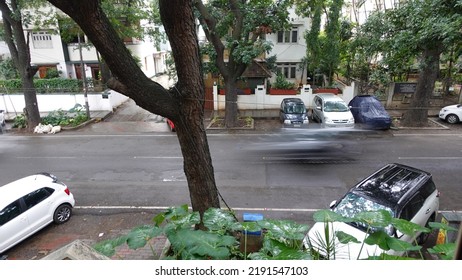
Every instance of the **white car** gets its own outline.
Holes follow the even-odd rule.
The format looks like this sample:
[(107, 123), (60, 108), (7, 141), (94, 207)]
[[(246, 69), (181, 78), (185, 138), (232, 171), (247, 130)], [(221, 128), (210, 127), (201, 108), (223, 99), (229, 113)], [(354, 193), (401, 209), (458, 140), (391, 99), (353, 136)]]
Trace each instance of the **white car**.
[(322, 127), (346, 127), (350, 128), (354, 127), (355, 123), (354, 117), (348, 106), (343, 99), (336, 95), (331, 93), (321, 93), (315, 95), (313, 100), (312, 119), (320, 123)]
[(462, 120), (462, 104), (454, 104), (456, 105), (452, 105), (444, 107), (440, 110), (439, 114), (439, 118), (451, 124), (455, 124), (461, 122)]
[(38, 231), (53, 222), (60, 224), (66, 222), (70, 219), (75, 202), (74, 196), (65, 184), (58, 181), (54, 175), (47, 173), (40, 173), (17, 180), (0, 187), (0, 254), (4, 252)]
[[(401, 256), (405, 254), (406, 250), (385, 250), (376, 245), (364, 243), (366, 237), (373, 232), (381, 230), (392, 239), (396, 239), (409, 243), (424, 244), (430, 234), (426, 232), (415, 232), (409, 236), (400, 232), (390, 224), (381, 228), (374, 228), (351, 219), (360, 213), (383, 210), (389, 213), (391, 217), (412, 222), (423, 227), (428, 226), (429, 222), (435, 221), (439, 206), (439, 192), (436, 188), (430, 173), (411, 167), (399, 164), (388, 164), (361, 181), (352, 188), (338, 201), (334, 201), (331, 205), (331, 210), (337, 214), (346, 218), (345, 222), (334, 221), (330, 222), (316, 222), (310, 229), (304, 240), (304, 246), (323, 259), (366, 259), (370, 257), (380, 257), (382, 253), (394, 256)], [(344, 244), (339, 240), (346, 234), (355, 238), (360, 243), (348, 242)]]

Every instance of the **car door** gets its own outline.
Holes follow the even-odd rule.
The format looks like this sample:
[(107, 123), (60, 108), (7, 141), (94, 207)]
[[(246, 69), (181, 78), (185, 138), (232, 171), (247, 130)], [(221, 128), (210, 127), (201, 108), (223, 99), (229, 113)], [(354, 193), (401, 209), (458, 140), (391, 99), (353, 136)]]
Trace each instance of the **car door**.
[[(423, 196), (421, 192), (417, 192), (412, 199), (410, 199), (403, 209), (401, 213), (400, 218), (422, 226), (425, 226), (426, 221), (430, 218), (431, 212), (428, 212), (428, 207), (424, 207), (427, 198)], [(415, 236), (402, 235), (398, 236), (401, 240), (409, 242), (413, 242)]]
[(2, 252), (16, 244), (28, 236), (29, 232), (29, 222), (27, 214), (23, 212), (23, 208), (19, 199), (0, 210), (0, 252)]
[(35, 232), (53, 221), (53, 211), (52, 207), (54, 202), (49, 198), (55, 190), (51, 188), (45, 187), (34, 191), (28, 194), (23, 197), (26, 208), (28, 215), (30, 225), (30, 229), (31, 233)]

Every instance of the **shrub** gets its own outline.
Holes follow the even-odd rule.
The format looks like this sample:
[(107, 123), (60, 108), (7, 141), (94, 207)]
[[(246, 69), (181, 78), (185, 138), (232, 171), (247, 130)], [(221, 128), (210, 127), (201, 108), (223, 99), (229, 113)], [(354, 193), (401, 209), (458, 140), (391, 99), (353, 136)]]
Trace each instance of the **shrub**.
[(61, 126), (72, 126), (74, 127), (88, 120), (87, 116), (85, 111), (83, 111), (83, 106), (77, 104), (76, 106), (67, 112), (66, 112), (61, 109), (51, 112), (46, 116), (42, 118), (42, 124), (46, 125), (50, 124), (54, 126), (60, 125)]
[(278, 72), (277, 74), (276, 81), (272, 84), (272, 88), (277, 89), (294, 89), (295, 87), (295, 83), (293, 83), (289, 82), (281, 72)]

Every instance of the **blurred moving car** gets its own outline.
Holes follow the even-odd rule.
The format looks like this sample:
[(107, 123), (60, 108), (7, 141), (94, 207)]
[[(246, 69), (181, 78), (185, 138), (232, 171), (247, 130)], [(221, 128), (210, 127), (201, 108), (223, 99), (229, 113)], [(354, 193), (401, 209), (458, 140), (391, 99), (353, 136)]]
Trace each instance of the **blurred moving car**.
[(462, 104), (454, 104), (456, 105), (452, 105), (444, 107), (440, 110), (439, 114), (439, 118), (451, 124), (455, 124), (461, 122), (462, 120)]
[[(376, 245), (370, 245), (363, 241), (370, 235), (380, 231), (393, 239), (411, 243), (415, 241), (419, 244), (425, 243), (429, 232), (415, 232), (411, 235), (406, 235), (387, 223), (383, 223), (382, 227), (375, 227), (350, 219), (366, 212), (383, 210), (389, 213), (391, 217), (406, 220), (423, 227), (435, 221), (439, 206), (439, 192), (434, 183), (430, 173), (408, 166), (400, 164), (388, 164), (361, 181), (352, 188), (339, 200), (331, 202), (331, 210), (347, 219), (345, 222), (316, 222), (309, 231), (304, 240), (304, 246), (315, 250), (324, 259), (366, 259), (370, 257), (379, 256), (383, 253), (390, 255), (403, 255), (404, 251), (387, 250)], [(340, 236), (345, 233), (355, 238), (360, 242), (344, 244), (339, 241)], [(388, 241), (381, 237), (384, 243), (389, 244), (398, 242)], [(326, 231), (326, 224), (329, 231)]]
[(367, 95), (358, 95), (351, 100), (348, 105), (354, 117), (356, 123), (363, 127), (368, 129), (372, 129), (385, 130), (391, 127), (392, 120), (390, 116), (382, 104), (375, 96)]
[(56, 176), (48, 173), (40, 173), (17, 180), (0, 187), (0, 254), (32, 235), (49, 224), (53, 222), (57, 224), (61, 224), (68, 221), (72, 214), (72, 209), (76, 203), (73, 195), (65, 184), (57, 180)]
[(313, 101), (314, 107), (312, 111), (312, 118), (321, 124), (322, 127), (354, 127), (355, 121), (350, 109), (347, 105), (343, 99), (336, 95), (331, 93), (321, 93), (315, 95)]
[(294, 127), (292, 128), (301, 127), (306, 127), (309, 123), (306, 107), (303, 101), (299, 98), (284, 98), (280, 105), (280, 114), (279, 112), (280, 121), (283, 123), (284, 127)]

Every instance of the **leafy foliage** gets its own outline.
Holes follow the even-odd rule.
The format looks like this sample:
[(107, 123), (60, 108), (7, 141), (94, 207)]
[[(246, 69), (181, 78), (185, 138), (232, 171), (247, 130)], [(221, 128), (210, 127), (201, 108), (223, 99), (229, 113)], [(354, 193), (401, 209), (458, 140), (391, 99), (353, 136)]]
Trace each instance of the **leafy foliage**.
[(12, 59), (11, 58), (7, 58), (1, 61), (0, 62), (0, 78), (8, 80), (9, 79), (15, 79), (19, 77), (19, 74), (13, 63)]
[[(413, 259), (407, 256), (407, 252), (420, 250), (421, 246), (402, 241), (392, 236), (384, 230), (391, 224), (394, 228), (407, 234), (412, 234), (418, 231), (431, 231), (427, 228), (423, 228), (408, 221), (392, 218), (387, 211), (362, 212), (353, 218), (346, 218), (329, 210), (322, 210), (315, 212), (314, 217), (315, 221), (324, 222), (324, 232), (319, 234), (317, 240), (305, 239), (309, 227), (289, 220), (275, 220), (265, 219), (254, 222), (238, 222), (233, 213), (224, 209), (210, 208), (204, 213), (202, 222), (206, 226), (206, 230), (197, 230), (196, 225), (200, 224), (201, 220), (197, 212), (191, 212), (186, 204), (181, 206), (170, 208), (154, 217), (152, 225), (146, 225), (135, 228), (126, 235), (97, 243), (94, 248), (98, 251), (108, 256), (115, 255), (117, 247), (126, 243), (130, 249), (138, 249), (147, 245), (150, 239), (162, 235), (166, 235), (172, 247), (167, 259), (199, 260), (224, 259), (286, 260), (316, 259), (330, 257), (335, 258), (337, 247), (336, 242), (348, 245), (353, 243), (360, 244), (376, 245), (384, 251), (392, 250), (405, 252), (404, 256), (394, 256), (383, 253), (378, 256), (370, 256), (369, 259), (384, 260)], [(332, 226), (333, 222), (352, 222), (367, 223), (368, 232), (363, 240), (358, 240), (345, 232), (334, 231)], [(242, 245), (247, 246), (244, 232), (261, 232), (262, 242), (260, 250), (246, 254), (247, 250), (242, 251)], [(438, 254), (444, 259), (449, 259), (454, 255), (455, 244), (442, 244), (429, 249), (429, 253)], [(458, 230), (440, 223), (430, 223), (432, 229)], [(303, 240), (308, 243), (303, 244)]]
[(285, 77), (281, 72), (278, 72), (276, 78), (275, 82), (272, 84), (272, 88), (279, 89), (293, 89), (295, 88), (295, 84), (288, 81)]
[[(382, 253), (378, 256), (370, 256), (368, 259), (382, 260), (411, 259), (408, 252), (415, 251), (419, 252), (422, 247), (415, 240), (415, 244), (404, 241), (397, 238), (402, 234), (413, 236), (418, 232), (429, 233), (433, 229), (458, 230), (441, 223), (429, 223), (429, 228), (423, 227), (406, 220), (394, 218), (386, 210), (360, 212), (352, 218), (347, 218), (329, 210), (321, 210), (314, 213), (314, 221), (324, 223), (324, 232), (316, 232), (314, 237), (307, 241), (312, 254), (316, 258), (320, 258), (335, 259), (338, 247), (337, 242), (348, 245), (354, 243), (361, 244), (361, 251), (364, 245), (378, 246), (381, 250), (386, 251), (392, 250), (398, 252), (403, 252), (403, 256), (396, 256)], [(334, 222), (349, 223), (358, 223), (366, 227), (366, 233), (364, 240), (358, 240), (353, 236), (342, 231), (335, 231), (333, 225)], [(437, 254), (444, 259), (448, 259), (452, 258), (454, 251), (450, 251), (454, 248), (454, 244), (450, 245), (445, 244), (442, 246), (437, 244), (434, 248), (427, 250), (431, 253)], [(393, 229), (392, 233), (389, 229)]]
[(60, 125), (61, 126), (70, 126), (74, 127), (88, 120), (86, 113), (81, 105), (77, 104), (76, 106), (68, 111), (67, 112), (61, 109), (54, 111), (50, 112), (47, 116), (43, 117), (41, 123), (45, 125), (50, 124), (54, 126)]
[[(82, 91), (83, 85), (81, 80), (75, 79), (53, 78), (47, 79), (34, 79), (34, 84), (38, 93), (45, 93), (68, 92), (77, 92)], [(5, 93), (10, 93), (15, 92), (22, 91), (22, 83), (20, 79), (11, 79), (9, 80), (0, 80), (0, 92)]]
[[(104, 255), (113, 256), (116, 252), (115, 248), (126, 243), (130, 248), (135, 249), (142, 247), (152, 238), (161, 235), (166, 235), (171, 244), (171, 252), (168, 258), (175, 259), (244, 259), (248, 258), (255, 259), (309, 259), (309, 254), (302, 248), (301, 244), (307, 229), (307, 225), (300, 225), (291, 221), (283, 221), (265, 220), (257, 222), (238, 222), (232, 212), (214, 208), (209, 209), (204, 213), (203, 224), (208, 228), (204, 230), (196, 230), (195, 226), (201, 222), (199, 212), (190, 212), (187, 205), (171, 208), (153, 218), (153, 224), (140, 227), (133, 230), (125, 236), (110, 240), (102, 241), (93, 247)], [(240, 251), (241, 242), (247, 242), (240, 238), (244, 233), (249, 231), (257, 232), (261, 230), (264, 236), (262, 249), (257, 253), (252, 253), (246, 256)]]

